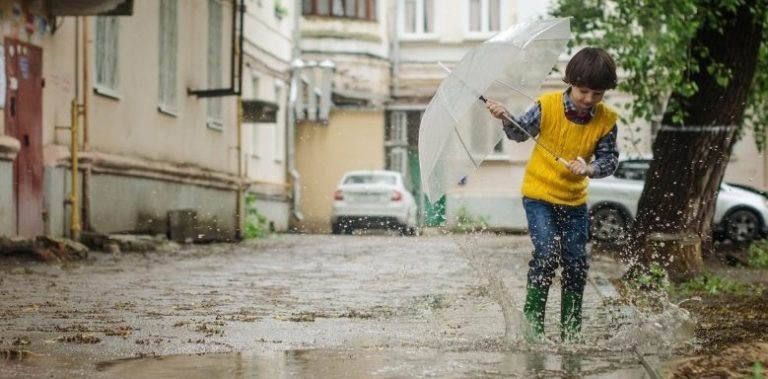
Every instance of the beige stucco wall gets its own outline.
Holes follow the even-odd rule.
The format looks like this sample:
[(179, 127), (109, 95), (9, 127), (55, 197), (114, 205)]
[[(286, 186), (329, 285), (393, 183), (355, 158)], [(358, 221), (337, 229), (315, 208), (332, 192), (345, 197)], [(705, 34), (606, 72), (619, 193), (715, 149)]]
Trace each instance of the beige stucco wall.
[(375, 110), (336, 110), (331, 113), (328, 125), (313, 123), (303, 123), (298, 125), (296, 133), (297, 153), (297, 167), (301, 175), (301, 204), (300, 209), (305, 219), (295, 225), (296, 229), (309, 232), (326, 232), (330, 230), (330, 215), (333, 193), (341, 177), (346, 171), (358, 169), (384, 169), (384, 120), (383, 112)]
[[(105, 153), (137, 157), (158, 161), (187, 163), (219, 171), (235, 173), (237, 159), (235, 149), (229, 149), (236, 144), (235, 115), (235, 97), (223, 97), (223, 126), (220, 131), (206, 126), (207, 118), (206, 100), (187, 95), (187, 89), (206, 89), (206, 55), (207, 27), (207, 6), (207, 1), (185, 1), (179, 4), (178, 26), (177, 87), (178, 108), (176, 117), (158, 111), (158, 64), (159, 60), (158, 15), (159, 2), (144, 0), (134, 2), (134, 16), (119, 18), (119, 87), (116, 98), (95, 94), (92, 88), (85, 89), (88, 97), (89, 113), (89, 141), (91, 150)], [(74, 95), (75, 47), (74, 17), (63, 18), (61, 28), (43, 44), (45, 60), (44, 71), (50, 85), (44, 89), (44, 144), (67, 144), (69, 139), (68, 131), (53, 131), (56, 125), (69, 125), (70, 101)], [(223, 8), (222, 80), (225, 86), (229, 86), (230, 18), (231, 6), (225, 2)], [(91, 62), (93, 57), (94, 17), (88, 18), (91, 35)], [(95, 66), (91, 64), (91, 75)]]

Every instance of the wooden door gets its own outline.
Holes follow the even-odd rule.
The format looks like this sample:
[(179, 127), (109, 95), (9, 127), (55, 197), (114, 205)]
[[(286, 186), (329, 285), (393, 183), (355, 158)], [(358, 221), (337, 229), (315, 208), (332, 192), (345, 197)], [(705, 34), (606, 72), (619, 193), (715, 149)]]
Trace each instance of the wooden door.
[(16, 215), (17, 233), (22, 236), (35, 236), (44, 234), (42, 123), (42, 49), (11, 38), (4, 39), (6, 87), (5, 126), (6, 134), (19, 140), (21, 149), (14, 163), (14, 199), (16, 203)]

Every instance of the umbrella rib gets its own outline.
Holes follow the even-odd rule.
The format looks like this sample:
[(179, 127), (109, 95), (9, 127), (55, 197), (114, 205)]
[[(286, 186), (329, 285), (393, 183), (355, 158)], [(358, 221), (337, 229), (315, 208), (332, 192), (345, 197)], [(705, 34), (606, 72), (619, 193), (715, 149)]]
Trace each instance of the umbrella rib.
[[(462, 137), (457, 127), (458, 121), (451, 112), (447, 112), (453, 120), (453, 128), (460, 143), (467, 155), (470, 159), (475, 167), (479, 167), (479, 165), (474, 158), (470, 153), (470, 151)], [(440, 95), (440, 99), (443, 100), (444, 105), (449, 109), (451, 108), (446, 102), (444, 97)], [(447, 69), (442, 63), (438, 63), (445, 69)], [(460, 80), (460, 81), (465, 87), (467, 84)], [(470, 88), (471, 91), (475, 89)]]
[(507, 88), (518, 93), (523, 96), (532, 101), (537, 101), (536, 99), (523, 92), (523, 91), (508, 83), (499, 79), (494, 80), (506, 88)]

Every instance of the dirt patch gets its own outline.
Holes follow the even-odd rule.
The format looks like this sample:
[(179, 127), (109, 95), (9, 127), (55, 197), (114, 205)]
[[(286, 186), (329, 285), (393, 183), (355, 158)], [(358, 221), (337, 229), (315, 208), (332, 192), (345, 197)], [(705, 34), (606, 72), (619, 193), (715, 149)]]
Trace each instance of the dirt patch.
[(768, 290), (768, 270), (758, 270), (738, 265), (743, 260), (737, 260), (731, 257), (741, 257), (745, 254), (736, 249), (729, 249), (723, 255), (706, 257), (705, 264), (706, 270), (720, 278), (744, 286), (736, 293), (697, 293), (701, 301), (685, 301), (681, 306), (690, 311), (697, 321), (695, 332), (697, 343), (696, 355), (685, 359), (676, 366), (672, 373), (672, 378), (765, 378), (768, 365)]
[(744, 343), (732, 346), (715, 354), (710, 354), (691, 358), (684, 360), (678, 364), (672, 378), (678, 379), (697, 378), (721, 378), (725, 379), (761, 378), (765, 377), (765, 368), (768, 361), (768, 343)]

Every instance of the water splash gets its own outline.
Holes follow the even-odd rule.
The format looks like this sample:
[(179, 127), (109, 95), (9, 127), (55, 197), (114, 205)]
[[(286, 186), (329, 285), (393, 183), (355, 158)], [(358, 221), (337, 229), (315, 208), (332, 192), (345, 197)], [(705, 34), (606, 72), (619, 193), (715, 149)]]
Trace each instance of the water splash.
[(522, 339), (522, 333), (524, 325), (520, 309), (517, 305), (507, 288), (498, 270), (492, 267), (484, 256), (482, 252), (478, 247), (478, 240), (484, 237), (483, 232), (474, 232), (458, 236), (453, 234), (453, 240), (459, 247), (464, 257), (468, 260), (471, 267), (482, 277), (488, 281), (488, 287), (491, 298), (497, 302), (501, 308), (505, 323), (505, 331), (504, 340), (507, 345), (516, 345), (520, 343)]

